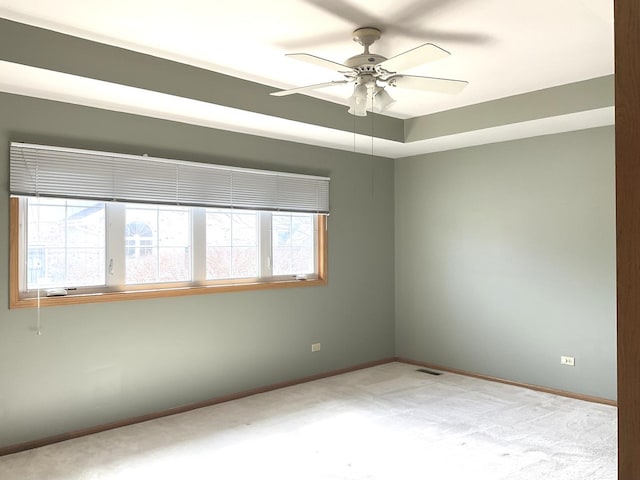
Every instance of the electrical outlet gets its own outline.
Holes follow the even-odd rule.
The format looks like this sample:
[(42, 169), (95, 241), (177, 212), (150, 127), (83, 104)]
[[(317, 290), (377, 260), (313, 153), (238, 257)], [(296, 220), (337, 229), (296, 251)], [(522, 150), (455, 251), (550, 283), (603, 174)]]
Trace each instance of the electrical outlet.
[(562, 365), (571, 366), (575, 366), (575, 358), (572, 356), (561, 356), (561, 363)]
[(319, 343), (315, 343), (311, 345), (311, 351), (313, 352), (317, 352), (321, 350), (321, 344)]

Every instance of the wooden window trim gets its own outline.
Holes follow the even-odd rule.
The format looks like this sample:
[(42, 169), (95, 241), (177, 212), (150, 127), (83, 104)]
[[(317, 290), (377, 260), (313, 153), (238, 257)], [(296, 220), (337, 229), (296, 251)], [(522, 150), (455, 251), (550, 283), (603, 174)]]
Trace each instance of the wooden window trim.
[(327, 218), (324, 214), (318, 216), (317, 240), (318, 250), (318, 278), (309, 280), (283, 280), (226, 284), (214, 284), (202, 286), (174, 287), (159, 287), (151, 286), (145, 290), (135, 289), (125, 291), (77, 294), (56, 297), (20, 298), (19, 266), (20, 262), (20, 208), (18, 198), (10, 198), (9, 242), (10, 248), (9, 257), (9, 309), (45, 307), (134, 300), (232, 292), (319, 286), (326, 285), (328, 281), (328, 249)]

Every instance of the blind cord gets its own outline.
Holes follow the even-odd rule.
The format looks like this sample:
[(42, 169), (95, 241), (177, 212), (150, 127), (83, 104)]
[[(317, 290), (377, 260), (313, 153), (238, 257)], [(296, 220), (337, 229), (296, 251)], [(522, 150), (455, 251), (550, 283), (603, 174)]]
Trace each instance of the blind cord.
[[(36, 319), (36, 335), (42, 335), (41, 314), (41, 278), (38, 272), (37, 283), (37, 296)], [(38, 235), (40, 235), (40, 224), (41, 216), (39, 211), (38, 218)], [(39, 205), (39, 195), (40, 194), (36, 193), (37, 204)]]
[(36, 334), (40, 336), (41, 334), (42, 336), (41, 323), (41, 318), (40, 297), (40, 282), (38, 278), (37, 298), (36, 319)]
[(354, 115), (352, 115), (353, 119), (353, 152), (356, 153), (356, 116)]
[(375, 98), (372, 94), (371, 101), (371, 156), (370, 154), (371, 162), (371, 197), (373, 198), (375, 195), (375, 173), (374, 150), (374, 104)]

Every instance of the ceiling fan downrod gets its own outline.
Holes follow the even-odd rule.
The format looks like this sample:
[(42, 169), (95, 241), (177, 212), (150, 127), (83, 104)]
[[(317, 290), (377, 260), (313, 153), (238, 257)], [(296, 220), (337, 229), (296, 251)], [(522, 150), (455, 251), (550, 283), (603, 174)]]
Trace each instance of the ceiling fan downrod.
[(381, 30), (371, 27), (357, 28), (353, 33), (353, 40), (364, 47), (364, 52), (360, 54), (351, 57), (345, 61), (345, 65), (351, 68), (365, 67), (369, 66), (371, 67), (388, 59), (386, 57), (376, 54), (370, 53), (369, 48), (373, 43), (381, 37)]

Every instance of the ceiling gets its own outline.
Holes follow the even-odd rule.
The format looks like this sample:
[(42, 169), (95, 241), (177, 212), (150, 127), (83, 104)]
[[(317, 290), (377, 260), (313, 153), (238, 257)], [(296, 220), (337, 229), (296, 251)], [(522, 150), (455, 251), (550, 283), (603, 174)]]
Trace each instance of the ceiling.
[[(366, 2), (349, 0), (237, 0), (230, 2), (195, 0), (57, 0), (0, 0), (0, 17), (7, 19), (184, 63), (282, 89), (341, 79), (340, 74), (285, 57), (285, 53), (306, 52), (341, 63), (349, 57), (361, 52), (362, 47), (351, 40), (351, 32), (357, 27), (372, 26), (382, 29), (382, 38), (371, 47), (371, 51), (389, 57), (430, 41), (451, 52), (451, 56), (402, 73), (468, 80), (469, 84), (461, 94), (451, 95), (392, 89), (391, 94), (398, 101), (384, 114), (399, 119), (408, 119), (565, 84), (613, 74), (613, 0), (370, 0)], [(48, 72), (2, 63), (2, 90), (22, 94), (25, 81), (37, 82), (39, 76)], [(294, 131), (293, 125), (266, 128), (269, 118), (238, 121), (236, 126), (211, 125), (220, 128), (242, 130), (241, 125), (253, 125), (248, 132), (286, 138), (285, 131)], [(312, 96), (345, 106), (352, 86), (337, 86), (315, 91)], [(50, 81), (41, 80), (39, 96), (64, 100), (64, 92), (54, 92)], [(317, 132), (302, 133), (293, 141), (317, 142)], [(85, 104), (104, 100), (104, 94), (87, 91)], [(175, 114), (167, 107), (165, 112), (144, 113), (165, 118)], [(406, 153), (407, 148), (397, 144), (396, 156)], [(610, 111), (605, 123), (613, 121)], [(181, 118), (190, 115), (186, 110)]]

